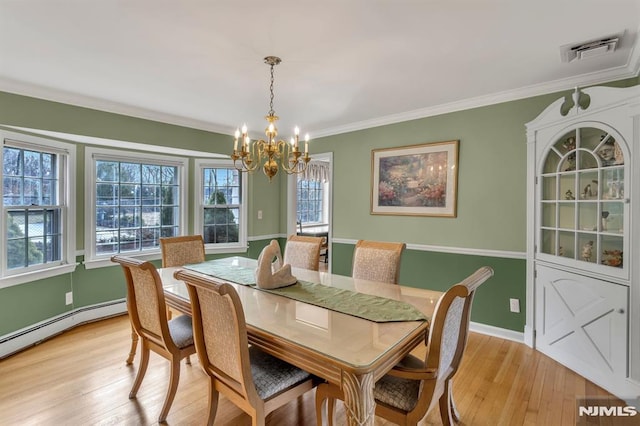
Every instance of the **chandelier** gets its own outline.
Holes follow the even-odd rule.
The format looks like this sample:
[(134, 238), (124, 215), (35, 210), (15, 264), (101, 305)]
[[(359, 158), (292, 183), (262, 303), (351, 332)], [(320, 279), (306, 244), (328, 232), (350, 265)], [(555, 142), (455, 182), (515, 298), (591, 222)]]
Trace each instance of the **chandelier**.
[[(283, 140), (277, 140), (277, 131), (276, 122), (279, 118), (273, 109), (274, 89), (274, 67), (281, 63), (281, 58), (273, 56), (266, 56), (263, 61), (270, 66), (270, 109), (266, 118), (268, 125), (265, 130), (266, 140), (260, 139), (253, 142), (248, 135), (248, 130), (246, 125), (235, 131), (234, 149), (231, 157), (234, 163), (234, 167), (241, 172), (253, 172), (261, 165), (266, 176), (271, 180), (278, 172), (281, 167), (288, 174), (304, 172), (310, 159), (308, 152), (309, 140), (309, 135), (305, 134), (304, 145), (304, 154), (300, 151), (299, 138), (299, 127), (295, 127), (294, 134), (289, 143)], [(277, 160), (280, 160), (280, 165)]]

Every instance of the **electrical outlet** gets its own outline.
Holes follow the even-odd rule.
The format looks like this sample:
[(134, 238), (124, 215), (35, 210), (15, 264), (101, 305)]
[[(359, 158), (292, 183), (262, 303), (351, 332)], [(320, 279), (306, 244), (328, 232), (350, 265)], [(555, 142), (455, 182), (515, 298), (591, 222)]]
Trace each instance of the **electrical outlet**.
[(71, 292), (67, 292), (65, 295), (65, 301), (66, 305), (71, 305), (73, 302), (73, 293)]
[(515, 313), (519, 313), (520, 311), (520, 304), (519, 299), (511, 298), (510, 301), (510, 311)]
[(262, 210), (258, 210), (257, 214), (257, 218), (258, 220), (262, 220), (263, 216), (263, 212)]

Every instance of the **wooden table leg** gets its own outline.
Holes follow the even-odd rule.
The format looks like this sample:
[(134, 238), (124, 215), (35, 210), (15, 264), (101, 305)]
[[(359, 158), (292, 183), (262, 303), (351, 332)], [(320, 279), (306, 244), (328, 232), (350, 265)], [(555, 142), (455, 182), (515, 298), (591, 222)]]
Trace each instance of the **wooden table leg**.
[(342, 378), (342, 388), (344, 396), (344, 401), (347, 420), (347, 424), (351, 426), (372, 426), (374, 423), (375, 409), (375, 402), (373, 394), (374, 383), (373, 374), (369, 373), (361, 375), (357, 375), (343, 371)]
[(132, 342), (130, 352), (128, 357), (126, 361), (126, 365), (131, 365), (133, 362), (136, 352), (138, 340), (139, 338), (132, 326), (131, 329), (131, 336)]

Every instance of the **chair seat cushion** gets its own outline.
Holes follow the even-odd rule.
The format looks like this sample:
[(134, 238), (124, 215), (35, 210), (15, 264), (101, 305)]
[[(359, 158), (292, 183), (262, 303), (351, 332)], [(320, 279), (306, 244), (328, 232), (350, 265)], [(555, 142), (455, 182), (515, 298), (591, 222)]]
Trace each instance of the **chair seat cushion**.
[(169, 330), (172, 339), (177, 347), (181, 349), (194, 344), (192, 324), (192, 318), (187, 315), (181, 315), (168, 322)]
[(256, 389), (261, 399), (266, 400), (290, 388), (311, 378), (311, 374), (292, 365), (268, 354), (253, 346), (249, 348), (251, 367), (251, 371)]
[[(416, 406), (419, 396), (421, 381), (396, 377), (387, 374), (380, 379), (375, 385), (374, 392), (374, 397), (376, 400), (405, 411), (410, 411)], [(398, 365), (407, 368), (423, 368), (425, 364), (421, 360), (411, 355), (407, 355)]]

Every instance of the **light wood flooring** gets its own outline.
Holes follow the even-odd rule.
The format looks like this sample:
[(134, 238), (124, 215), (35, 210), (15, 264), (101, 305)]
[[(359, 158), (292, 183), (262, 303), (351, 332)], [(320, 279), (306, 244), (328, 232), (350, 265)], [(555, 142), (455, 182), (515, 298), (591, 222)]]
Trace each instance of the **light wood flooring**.
[[(169, 374), (169, 363), (152, 352), (149, 368), (136, 400), (128, 400), (128, 394), (137, 370), (138, 356), (133, 366), (125, 366), (130, 343), (130, 328), (128, 317), (124, 315), (77, 327), (40, 344), (0, 361), (0, 425), (152, 425), (157, 423), (157, 416), (164, 400)], [(494, 337), (471, 333), (463, 362), (454, 382), (454, 391), (463, 425), (575, 425), (576, 398), (584, 396), (610, 396), (605, 391), (540, 353), (524, 345)], [(200, 368), (196, 357), (192, 357), (192, 365), (183, 364), (177, 394), (167, 420), (168, 425), (202, 425), (206, 419), (207, 399), (207, 380)], [(300, 398), (273, 412), (267, 419), (267, 425), (315, 425), (314, 391)], [(226, 425), (249, 425), (251, 419), (222, 396), (215, 424)], [(424, 425), (441, 424), (437, 410), (422, 420)], [(344, 424), (344, 408), (338, 402), (337, 424)], [(386, 421), (376, 418), (376, 425), (388, 425)]]

